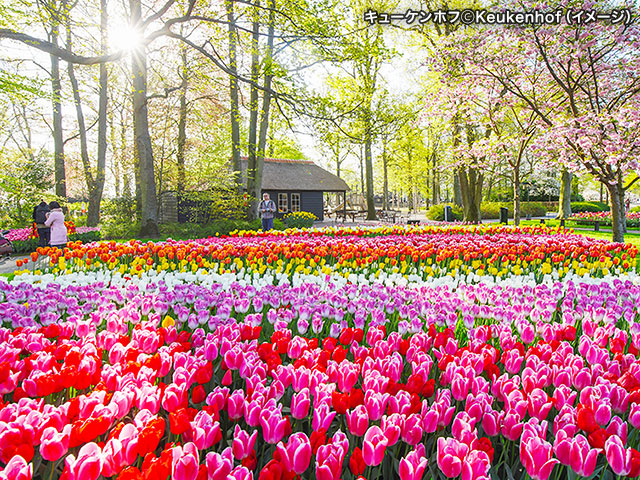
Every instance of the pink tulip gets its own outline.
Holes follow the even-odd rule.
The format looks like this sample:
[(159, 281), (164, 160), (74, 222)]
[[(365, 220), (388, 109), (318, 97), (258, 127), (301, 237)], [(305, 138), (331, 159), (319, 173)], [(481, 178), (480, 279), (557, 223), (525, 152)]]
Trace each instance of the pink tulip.
[(513, 374), (518, 374), (520, 371), (522, 363), (524, 359), (517, 349), (511, 349), (513, 350), (506, 351), (504, 355), (504, 361), (505, 369), (508, 373)]
[(299, 432), (290, 436), (289, 440), (286, 446), (281, 442), (277, 445), (282, 455), (282, 461), (283, 465), (287, 471), (292, 471), (299, 475), (306, 471), (310, 463), (312, 452), (310, 440), (304, 433)]
[(208, 480), (226, 480), (233, 468), (233, 457), (232, 448), (228, 447), (220, 454), (213, 452), (209, 452), (206, 456), (206, 463), (208, 474)]
[(425, 457), (425, 447), (421, 442), (404, 458), (400, 459), (399, 470), (400, 480), (421, 480), (427, 465), (428, 461)]
[(379, 420), (382, 416), (386, 410), (389, 394), (385, 393), (384, 394), (376, 393), (368, 390), (365, 394), (365, 406), (367, 409), (370, 420), (375, 421)]
[(504, 415), (504, 412), (497, 412), (492, 410), (490, 411), (486, 411), (483, 417), (482, 422), (482, 426), (485, 433), (489, 436), (494, 436), (500, 434), (500, 426), (502, 419)]
[(243, 466), (238, 466), (232, 470), (227, 479), (232, 480), (253, 480), (253, 475), (251, 471), (247, 468)]
[(48, 461), (56, 461), (63, 457), (67, 453), (69, 446), (69, 441), (71, 430), (71, 424), (66, 425), (61, 433), (57, 432), (56, 428), (50, 427), (45, 428), (42, 434), (41, 439), (40, 452), (43, 458)]
[(328, 430), (331, 423), (336, 415), (336, 412), (331, 410), (330, 406), (324, 403), (319, 405), (314, 408), (312, 424), (312, 429), (315, 431), (322, 429)]
[(629, 416), (629, 422), (635, 429), (639, 429), (640, 427), (640, 404), (636, 403), (632, 404), (632, 405), (630, 409)]
[(381, 463), (388, 443), (388, 441), (383, 432), (377, 425), (374, 425), (369, 428), (365, 434), (363, 444), (363, 450), (362, 448), (364, 462), (369, 466), (376, 466)]
[(283, 438), (287, 421), (278, 410), (272, 410), (270, 411), (264, 412), (260, 419), (260, 423), (263, 430), (263, 437), (265, 442), (276, 445)]
[(91, 442), (83, 446), (79, 451), (77, 459), (71, 454), (65, 458), (65, 469), (68, 473), (69, 480), (96, 480), (101, 473), (102, 465), (103, 461), (101, 448), (95, 443)]
[(341, 392), (349, 393), (358, 380), (360, 372), (359, 366), (355, 364), (348, 362), (341, 363), (338, 371), (337, 386)]
[(367, 411), (364, 405), (358, 405), (354, 410), (348, 410), (346, 415), (347, 419), (347, 425), (349, 429), (352, 434), (359, 437), (365, 434), (369, 425), (369, 419)]
[(179, 408), (184, 402), (186, 393), (186, 389), (174, 383), (173, 383), (165, 388), (162, 403), (162, 407), (169, 412), (173, 412)]
[(227, 412), (231, 420), (237, 420), (243, 417), (244, 411), (244, 402), (245, 404), (244, 394), (243, 390), (236, 390), (227, 398)]
[(539, 388), (535, 388), (528, 396), (528, 412), (531, 417), (535, 417), (540, 421), (544, 420), (553, 406), (553, 403), (547, 393)]
[(249, 456), (253, 450), (257, 437), (257, 430), (254, 430), (251, 435), (250, 435), (239, 427), (239, 425), (235, 425), (234, 436), (232, 444), (232, 448), (233, 454), (236, 459), (241, 460)]
[(183, 447), (177, 446), (172, 449), (173, 456), (172, 461), (172, 478), (176, 480), (196, 480), (198, 474), (199, 464), (199, 459), (197, 447), (191, 442), (187, 442)]
[(21, 455), (14, 455), (9, 461), (5, 467), (0, 473), (0, 480), (31, 480), (33, 473), (33, 467), (31, 463), (28, 464)]
[(471, 450), (466, 456), (462, 465), (461, 480), (472, 480), (489, 479), (488, 474), (491, 465), (489, 457), (486, 452), (479, 450)]
[(630, 449), (625, 449), (621, 439), (616, 435), (612, 435), (607, 440), (604, 447), (606, 458), (613, 471), (616, 475), (625, 476), (629, 474), (631, 470), (631, 463), (632, 453)]
[(411, 414), (404, 419), (402, 431), (402, 437), (403, 441), (410, 445), (416, 445), (422, 441), (423, 432), (422, 423), (418, 414)]
[(453, 438), (449, 438), (439, 437), (437, 443), (437, 463), (444, 475), (450, 478), (456, 477), (461, 474), (463, 461), (469, 451), (469, 446)]
[(526, 429), (531, 425), (527, 424), (522, 436), (520, 446), (520, 456), (522, 463), (526, 470), (533, 480), (547, 480), (551, 473), (555, 464), (559, 461), (552, 457), (552, 446), (533, 432)]
[(316, 476), (318, 480), (340, 480), (342, 471), (344, 458), (349, 447), (348, 440), (339, 430), (328, 444), (320, 446), (317, 452), (316, 459)]
[(301, 419), (305, 418), (308, 414), (310, 405), (309, 388), (304, 388), (299, 392), (293, 394), (291, 404), (291, 416), (296, 419)]
[(244, 416), (245, 420), (250, 427), (257, 427), (259, 424), (259, 420), (262, 408), (262, 402), (258, 396), (258, 399), (254, 399), (251, 401), (244, 402)]
[(579, 475), (585, 477), (590, 477), (594, 472), (597, 461), (598, 453), (598, 449), (592, 448), (589, 444), (587, 439), (583, 435), (579, 434), (573, 440), (571, 451), (571, 468)]
[(211, 447), (220, 434), (220, 425), (217, 421), (213, 421), (213, 419), (206, 411), (199, 411), (192, 423), (191, 435), (192, 439), (198, 450), (205, 450)]
[(392, 414), (390, 415), (386, 415), (382, 417), (381, 427), (388, 442), (387, 446), (390, 447), (396, 444), (400, 437), (402, 431), (403, 425), (403, 417), (399, 414)]

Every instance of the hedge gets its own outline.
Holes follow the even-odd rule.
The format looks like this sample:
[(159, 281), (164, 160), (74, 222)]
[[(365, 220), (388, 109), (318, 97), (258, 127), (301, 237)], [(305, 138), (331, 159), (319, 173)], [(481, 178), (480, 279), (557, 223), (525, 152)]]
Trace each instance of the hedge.
[(606, 203), (593, 201), (594, 202), (571, 202), (571, 209), (572, 213), (593, 212), (605, 212), (609, 211), (609, 207)]

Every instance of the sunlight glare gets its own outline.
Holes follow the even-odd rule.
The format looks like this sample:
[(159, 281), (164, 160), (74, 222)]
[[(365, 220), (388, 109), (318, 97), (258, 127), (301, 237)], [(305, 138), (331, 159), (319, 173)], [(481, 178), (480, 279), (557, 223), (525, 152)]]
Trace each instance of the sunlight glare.
[(111, 48), (117, 51), (122, 50), (130, 52), (135, 50), (142, 46), (143, 36), (141, 32), (133, 26), (126, 24), (121, 24), (123, 25), (116, 26), (112, 29), (109, 35)]

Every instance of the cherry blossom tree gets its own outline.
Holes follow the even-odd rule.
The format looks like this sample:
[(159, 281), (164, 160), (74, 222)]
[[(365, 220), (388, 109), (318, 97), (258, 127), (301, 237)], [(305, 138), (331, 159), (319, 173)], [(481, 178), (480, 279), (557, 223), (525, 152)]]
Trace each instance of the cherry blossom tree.
[[(464, 59), (468, 74), (481, 82), (498, 81), (507, 94), (520, 102), (533, 112), (542, 126), (540, 138), (532, 145), (542, 161), (559, 165), (574, 173), (590, 173), (608, 189), (611, 200), (614, 241), (623, 241), (625, 226), (624, 194), (634, 181), (623, 183), (628, 173), (638, 170), (640, 114), (640, 26), (631, 24), (596, 21), (584, 24), (567, 24), (521, 27), (498, 27), (477, 31), (476, 35), (452, 38), (449, 47)], [(566, 3), (560, 7), (611, 12), (608, 2)], [(533, 9), (534, 4), (518, 4), (519, 9)]]

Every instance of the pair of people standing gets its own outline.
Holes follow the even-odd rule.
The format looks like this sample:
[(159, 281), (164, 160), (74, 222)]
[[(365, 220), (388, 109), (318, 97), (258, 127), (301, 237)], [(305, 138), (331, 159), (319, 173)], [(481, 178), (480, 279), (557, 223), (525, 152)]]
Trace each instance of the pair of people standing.
[(67, 242), (67, 229), (64, 222), (65, 218), (61, 206), (57, 201), (53, 201), (48, 204), (43, 200), (40, 204), (35, 207), (33, 211), (33, 219), (36, 224), (39, 238), (38, 247), (44, 247), (48, 245), (54, 247), (63, 248)]

